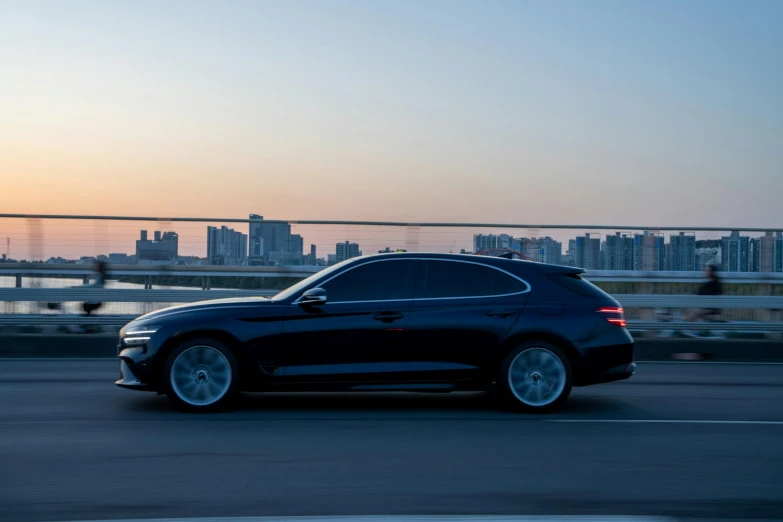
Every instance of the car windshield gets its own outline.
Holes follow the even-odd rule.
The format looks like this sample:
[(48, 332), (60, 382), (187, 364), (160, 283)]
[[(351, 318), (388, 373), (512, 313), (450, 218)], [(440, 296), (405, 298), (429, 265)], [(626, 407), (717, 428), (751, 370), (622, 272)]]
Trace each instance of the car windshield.
[(328, 277), (329, 275), (342, 268), (352, 260), (349, 259), (326, 268), (306, 278), (283, 290), (271, 298), (276, 301), (286, 300), (289, 299), (306, 288), (314, 282)]

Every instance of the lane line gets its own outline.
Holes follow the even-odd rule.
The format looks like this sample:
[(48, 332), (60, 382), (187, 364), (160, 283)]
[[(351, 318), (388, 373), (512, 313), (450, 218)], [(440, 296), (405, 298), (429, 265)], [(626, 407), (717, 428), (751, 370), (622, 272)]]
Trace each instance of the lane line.
[(686, 365), (755, 365), (762, 366), (766, 365), (773, 366), (778, 366), (783, 365), (783, 362), (769, 362), (737, 361), (663, 361), (648, 361), (642, 360), (640, 361), (634, 361), (638, 364)]
[(547, 422), (560, 423), (599, 423), (603, 424), (608, 423), (641, 424), (696, 424), (727, 425), (760, 425), (783, 426), (783, 421), (779, 421), (765, 420), (761, 421), (757, 420), (709, 420), (687, 419), (546, 419)]
[(546, 522), (671, 522), (675, 519), (665, 517), (621, 516), (558, 516), (554, 515), (532, 516), (516, 516), (494, 515), (481, 516), (473, 515), (469, 516), (451, 515), (426, 515), (420, 516), (410, 515), (352, 516), (288, 516), (274, 517), (270, 516), (258, 517), (226, 517), (192, 518), (133, 519), (76, 521), (72, 520), (67, 522), (535, 522), (539, 521)]
[(33, 357), (35, 356), (27, 357), (4, 357), (0, 356), (0, 360), (5, 361), (28, 362), (34, 361), (51, 362), (78, 362), (101, 361), (106, 361), (110, 362), (118, 360), (116, 356), (112, 357)]
[[(655, 365), (738, 365), (761, 366), (783, 366), (783, 362), (761, 361), (757, 362), (751, 361), (664, 361), (636, 360), (636, 364)], [(116, 357), (64, 357), (36, 357), (32, 356), (28, 357), (4, 357), (0, 354), (0, 360), (4, 361), (29, 362), (35, 361), (44, 362), (86, 362), (105, 361), (109, 362), (116, 361)]]

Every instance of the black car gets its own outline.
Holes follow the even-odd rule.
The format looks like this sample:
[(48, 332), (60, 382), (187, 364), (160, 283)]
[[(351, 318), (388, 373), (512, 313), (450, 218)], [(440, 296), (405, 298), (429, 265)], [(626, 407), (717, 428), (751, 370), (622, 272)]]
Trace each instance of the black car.
[(144, 315), (125, 326), (120, 333), (119, 354), (121, 373), (117, 386), (167, 394), (177, 406), (191, 411), (210, 410), (225, 406), (239, 391), (403, 391), (436, 392), (495, 389), (508, 404), (529, 411), (549, 410), (565, 402), (573, 386), (582, 386), (628, 378), (634, 373), (633, 341), (625, 326), (623, 310), (613, 298), (580, 277), (581, 269), (523, 261), (471, 255), (392, 253), (351, 259), (325, 269), (270, 298), (222, 299), (172, 307)]

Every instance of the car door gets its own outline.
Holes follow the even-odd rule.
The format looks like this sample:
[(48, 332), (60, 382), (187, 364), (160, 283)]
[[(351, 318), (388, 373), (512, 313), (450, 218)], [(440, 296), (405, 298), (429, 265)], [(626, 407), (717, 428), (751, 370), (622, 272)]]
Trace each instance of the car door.
[(276, 380), (287, 382), (341, 382), (362, 383), (399, 380), (407, 369), (405, 357), (395, 348), (409, 341), (417, 260), (393, 259), (366, 262), (351, 266), (319, 285), (326, 292), (327, 302), (321, 305), (291, 304), (285, 318), (276, 365)]
[(523, 309), (530, 286), (525, 281), (507, 271), (480, 263), (462, 260), (430, 259), (422, 261), (415, 297), (413, 330), (417, 339), (409, 355), (412, 378), (428, 381), (457, 380), (475, 378), (483, 367), (490, 363), (494, 354)]

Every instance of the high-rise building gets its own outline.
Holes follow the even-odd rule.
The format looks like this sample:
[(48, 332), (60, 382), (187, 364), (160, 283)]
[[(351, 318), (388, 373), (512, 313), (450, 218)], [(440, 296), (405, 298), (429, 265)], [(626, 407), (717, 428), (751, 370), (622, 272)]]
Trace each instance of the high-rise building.
[(248, 236), (242, 233), (223, 226), (220, 228), (209, 226), (207, 230), (207, 257), (210, 265), (244, 265), (247, 263), (248, 243)]
[(146, 231), (141, 232), (140, 239), (136, 241), (136, 259), (139, 264), (163, 264), (176, 263), (178, 255), (178, 235), (174, 232), (166, 232), (161, 235), (160, 230), (154, 233), (154, 240), (148, 240)]
[(497, 243), (498, 249), (512, 250), (514, 245), (514, 239), (511, 235), (505, 234), (500, 234), (497, 239)]
[(316, 245), (311, 243), (309, 253), (303, 256), (303, 264), (310, 266), (316, 266), (317, 262)]
[[(249, 225), (249, 255), (255, 257), (259, 257), (264, 255), (263, 248), (263, 242), (261, 230), (262, 223), (252, 222)], [(263, 220), (263, 216), (254, 214), (250, 214), (248, 219), (255, 220)]]
[[(589, 233), (584, 236), (576, 237), (574, 241), (573, 252), (575, 266), (583, 268), (587, 270), (601, 270), (601, 241), (600, 237), (593, 237)], [(569, 242), (569, 254), (572, 251), (571, 242)]]
[(663, 270), (665, 267), (665, 255), (666, 253), (664, 236), (646, 231), (641, 234), (635, 234), (633, 238), (634, 244), (634, 270), (641, 271), (652, 271)]
[(775, 272), (776, 237), (774, 233), (770, 231), (765, 233), (766, 234), (759, 239), (759, 272)]
[(761, 254), (761, 238), (749, 238), (749, 265), (750, 263), (749, 272), (760, 272)]
[(291, 234), (289, 240), (289, 252), (296, 254), (303, 255), (304, 251), (304, 246), (303, 237), (298, 234)]
[(699, 268), (696, 263), (696, 240), (695, 235), (681, 232), (679, 234), (670, 236), (668, 256), (668, 269), (674, 271), (697, 271)]
[(491, 234), (475, 234), (473, 243), (474, 247), (474, 253), (478, 253), (487, 250), (495, 250), (499, 249), (504, 250), (517, 250), (515, 247), (518, 241), (514, 239), (512, 235), (504, 234), (497, 235)]
[(541, 238), (520, 238), (515, 241), (514, 250), (519, 252), (529, 259), (539, 262), (551, 264), (560, 264), (562, 261), (562, 244), (548, 236)]
[(775, 236), (774, 264), (774, 272), (783, 272), (783, 232), (778, 231)]
[(273, 235), (274, 239), (272, 243), (274, 246), (273, 251), (278, 252), (290, 252), (291, 238), (291, 225), (287, 223), (275, 223), (272, 225)]
[(709, 240), (696, 240), (696, 266), (698, 270), (702, 270), (709, 266), (717, 266), (720, 270), (721, 264), (721, 257), (722, 239), (711, 239)]
[(721, 258), (722, 271), (727, 272), (749, 272), (751, 265), (750, 260), (750, 238), (747, 236), (740, 236), (739, 231), (732, 231), (730, 235), (722, 237)]
[[(291, 252), (291, 225), (288, 223), (281, 223), (265, 222), (251, 222), (248, 235), (250, 244), (249, 251), (251, 257), (256, 258), (263, 256), (268, 263), (273, 259), (284, 259), (288, 260), (291, 256), (283, 255)], [(259, 220), (263, 220), (262, 216), (254, 214), (250, 214), (250, 219)]]
[(613, 235), (607, 235), (605, 243), (605, 252), (603, 268), (607, 270), (633, 270), (634, 262), (634, 237), (617, 232)]
[(473, 249), (474, 253), (478, 253), (482, 251), (496, 249), (498, 248), (498, 237), (492, 234), (485, 235), (483, 234), (475, 234), (473, 240)]
[(336, 263), (338, 263), (348, 259), (361, 256), (362, 254), (357, 243), (347, 242), (336, 243)]

